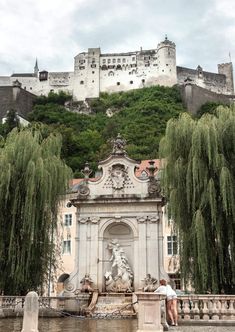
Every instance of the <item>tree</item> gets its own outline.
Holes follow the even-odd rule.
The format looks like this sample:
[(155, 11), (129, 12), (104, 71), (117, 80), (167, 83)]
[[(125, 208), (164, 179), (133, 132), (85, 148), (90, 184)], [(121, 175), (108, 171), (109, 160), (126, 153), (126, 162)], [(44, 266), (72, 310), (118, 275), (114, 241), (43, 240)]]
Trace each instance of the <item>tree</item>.
[(4, 124), (4, 131), (5, 137), (13, 128), (18, 127), (19, 127), (20, 123), (17, 113), (14, 109), (10, 109), (9, 111), (8, 109), (6, 116), (6, 120)]
[(60, 158), (61, 138), (59, 135), (52, 134), (45, 137), (45, 132), (33, 128), (31, 129), (13, 130), (7, 137), (4, 146), (0, 148), (0, 229), (0, 289), (6, 294), (17, 295), (21, 295), (26, 293), (28, 289), (36, 289), (43, 284), (48, 276), (49, 270), (49, 266), (52, 262), (54, 258), (54, 247), (52, 239), (53, 231), (56, 227), (57, 203), (58, 205), (59, 195), (65, 193), (71, 173), (69, 169)]
[(186, 282), (191, 280), (197, 292), (211, 291), (217, 293), (225, 291), (227, 293), (235, 293), (235, 107), (219, 107), (214, 115), (209, 114), (203, 115), (199, 120), (194, 120), (187, 114), (183, 114), (177, 119), (173, 119), (168, 122), (165, 135), (160, 144), (161, 156), (167, 159), (163, 174), (163, 186), (170, 205), (169, 212), (171, 216), (175, 220), (176, 228), (179, 232), (180, 244), (181, 273)]

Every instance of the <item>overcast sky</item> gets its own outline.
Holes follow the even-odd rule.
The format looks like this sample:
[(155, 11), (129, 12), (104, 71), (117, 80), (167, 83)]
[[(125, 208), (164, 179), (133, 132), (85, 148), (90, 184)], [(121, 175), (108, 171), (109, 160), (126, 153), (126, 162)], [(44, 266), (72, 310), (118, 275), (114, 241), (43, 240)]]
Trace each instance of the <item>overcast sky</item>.
[(73, 59), (76, 54), (85, 51), (90, 47), (101, 47), (101, 53), (135, 51), (141, 49), (154, 49), (167, 33), (168, 38), (176, 43), (177, 57), (177, 65), (193, 68), (200, 64), (204, 70), (217, 72), (217, 63), (229, 62), (229, 54), (231, 54), (231, 60), (235, 59), (235, 0), (229, 0), (20, 0), (0, 0), (0, 75), (10, 75), (15, 72), (32, 72), (37, 57), (40, 70), (57, 71), (73, 71)]

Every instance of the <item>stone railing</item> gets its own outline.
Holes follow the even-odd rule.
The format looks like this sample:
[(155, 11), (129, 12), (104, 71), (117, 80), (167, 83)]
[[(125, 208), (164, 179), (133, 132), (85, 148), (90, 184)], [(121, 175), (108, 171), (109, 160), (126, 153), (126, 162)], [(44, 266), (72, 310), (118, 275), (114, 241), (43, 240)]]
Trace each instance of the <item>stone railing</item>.
[(185, 295), (183, 296), (178, 296), (178, 307), (179, 321), (184, 322), (188, 322), (189, 324), (193, 322), (204, 323), (202, 322), (234, 321), (235, 323), (235, 295)]
[[(184, 295), (182, 296), (178, 296), (178, 307), (179, 321), (186, 324), (197, 323), (211, 323), (227, 321), (230, 322), (235, 321), (235, 295)], [(61, 311), (74, 312), (77, 314), (83, 314), (82, 309), (87, 308), (91, 298), (89, 294), (80, 294), (75, 297), (39, 297), (40, 312), (40, 316), (55, 316), (59, 315)], [(7, 317), (23, 315), (23, 312), (25, 297), (15, 296), (0, 296), (0, 317)]]
[[(91, 295), (83, 293), (85, 294), (80, 294), (75, 297), (39, 297), (39, 316), (49, 316), (53, 317), (58, 316), (64, 311), (69, 312), (73, 312), (81, 316), (83, 313), (82, 311), (87, 307), (90, 301)], [(8, 317), (21, 316), (23, 315), (23, 313), (25, 298), (24, 296), (0, 296), (0, 318)]]

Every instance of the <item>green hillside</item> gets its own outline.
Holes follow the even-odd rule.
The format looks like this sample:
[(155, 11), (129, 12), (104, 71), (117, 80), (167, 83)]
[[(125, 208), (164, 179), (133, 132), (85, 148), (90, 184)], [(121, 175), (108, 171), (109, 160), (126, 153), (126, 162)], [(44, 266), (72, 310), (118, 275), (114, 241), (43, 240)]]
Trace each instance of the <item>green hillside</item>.
[[(115, 137), (119, 132), (127, 141), (127, 145), (126, 149), (130, 157), (137, 160), (143, 159), (158, 158), (159, 141), (164, 133), (167, 121), (172, 117), (176, 117), (181, 113), (186, 111), (182, 104), (180, 93), (177, 87), (164, 87), (156, 86), (139, 90), (133, 90), (129, 92), (116, 93), (110, 94), (104, 93), (97, 99), (88, 101), (92, 112), (88, 115), (75, 113), (67, 110), (62, 104), (69, 97), (62, 93), (58, 95), (52, 93), (47, 97), (39, 97), (29, 118), (30, 121), (41, 122), (47, 125), (47, 131), (60, 131), (63, 137), (63, 147), (62, 156), (73, 170), (75, 176), (80, 176), (80, 170), (83, 168), (86, 161), (90, 162), (93, 169), (95, 169), (98, 161), (104, 159), (110, 151), (110, 140)], [(113, 114), (112, 118), (106, 115), (106, 110), (111, 110)]]

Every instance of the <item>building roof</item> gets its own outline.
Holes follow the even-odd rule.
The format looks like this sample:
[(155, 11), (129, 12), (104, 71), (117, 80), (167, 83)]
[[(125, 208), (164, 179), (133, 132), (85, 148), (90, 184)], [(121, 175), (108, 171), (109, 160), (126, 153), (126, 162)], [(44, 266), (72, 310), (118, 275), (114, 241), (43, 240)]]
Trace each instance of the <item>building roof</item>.
[[(148, 174), (146, 174), (148, 177), (149, 173), (148, 167), (150, 166), (149, 162), (152, 160), (142, 160), (140, 163), (138, 168), (136, 169), (135, 174), (137, 177), (141, 177), (144, 171), (145, 172)], [(160, 159), (153, 159), (154, 163), (154, 167), (156, 168), (155, 171), (155, 175), (160, 167)]]
[(35, 74), (33, 73), (15, 73), (10, 76), (12, 77), (35, 77)]

